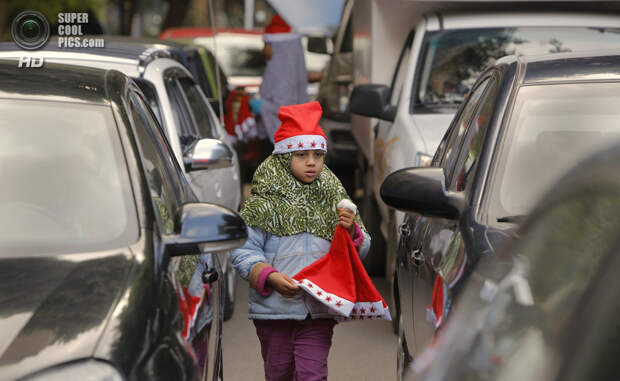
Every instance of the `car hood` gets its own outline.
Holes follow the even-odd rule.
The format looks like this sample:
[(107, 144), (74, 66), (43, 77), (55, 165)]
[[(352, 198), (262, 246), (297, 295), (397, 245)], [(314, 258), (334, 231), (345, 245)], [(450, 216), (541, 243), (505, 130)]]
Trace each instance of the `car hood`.
[(92, 356), (105, 325), (125, 286), (127, 276), (133, 262), (129, 248), (114, 251), (83, 254), (58, 255), (54, 256), (0, 257), (0, 372), (2, 378), (15, 379), (59, 363)]
[(434, 114), (415, 114), (411, 115), (414, 124), (421, 135), (423, 140), (425, 153), (431, 156), (433, 156), (449, 126), (454, 116), (454, 113), (438, 113)]

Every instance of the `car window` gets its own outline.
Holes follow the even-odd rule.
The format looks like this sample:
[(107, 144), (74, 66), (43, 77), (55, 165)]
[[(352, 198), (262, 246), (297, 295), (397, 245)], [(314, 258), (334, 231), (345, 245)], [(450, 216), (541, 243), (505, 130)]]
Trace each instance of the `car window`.
[(103, 250), (127, 246), (138, 239), (138, 222), (127, 169), (117, 128), (110, 106), (62, 102), (1, 99), (0, 104), (0, 160), (0, 256), (4, 253), (15, 255), (69, 253)]
[[(620, 83), (568, 83), (549, 85), (524, 86), (519, 89), (508, 124), (502, 128), (501, 144), (497, 156), (493, 161), (492, 185), (489, 189), (489, 211), (492, 220), (509, 216), (525, 215), (543, 192), (547, 189), (565, 172), (584, 158), (597, 151), (620, 141)], [(523, 185), (527, 178), (527, 186)]]
[(189, 109), (193, 115), (198, 133), (201, 138), (217, 138), (217, 130), (213, 120), (210, 116), (209, 110), (210, 106), (206, 101), (202, 92), (190, 77), (180, 77), (178, 81), (189, 107)]
[(173, 117), (175, 120), (175, 124), (177, 127), (177, 132), (182, 149), (185, 152), (194, 142), (200, 138), (200, 135), (198, 131), (192, 114), (188, 107), (188, 103), (177, 80), (178, 76), (176, 70), (170, 70), (165, 72), (165, 87), (170, 100)]
[(477, 109), (479, 101), (489, 85), (489, 79), (487, 78), (478, 85), (476, 87), (468, 98), (462, 108), (460, 109), (440, 145), (433, 161), (437, 164), (445, 169), (447, 179), (451, 179), (454, 166), (458, 158), (458, 154), (468, 125)]
[(182, 184), (179, 178), (179, 174), (173, 154), (160, 127), (142, 98), (135, 93), (130, 93), (130, 108), (137, 138), (141, 151), (145, 173), (160, 225), (164, 234), (172, 234), (174, 230), (174, 217), (178, 208), (181, 204)]
[(476, 111), (472, 117), (465, 133), (465, 137), (461, 146), (461, 150), (454, 174), (454, 178), (450, 181), (450, 190), (463, 191), (470, 182), (473, 177), (480, 157), (485, 136), (489, 125), (495, 102), (499, 86), (496, 80), (490, 79), (486, 90), (482, 97), (477, 101), (479, 105)]

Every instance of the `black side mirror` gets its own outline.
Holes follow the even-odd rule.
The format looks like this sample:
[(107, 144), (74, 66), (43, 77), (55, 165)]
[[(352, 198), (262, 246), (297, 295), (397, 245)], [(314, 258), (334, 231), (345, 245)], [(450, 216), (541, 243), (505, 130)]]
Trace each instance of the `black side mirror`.
[(390, 104), (391, 91), (389, 87), (385, 85), (373, 84), (365, 84), (363, 85), (359, 85), (354, 88), (350, 98), (350, 108), (353, 113), (365, 116), (382, 119), (388, 121), (393, 121), (396, 114), (396, 107)]
[(413, 212), (427, 216), (451, 219), (458, 219), (464, 207), (465, 202), (462, 193), (447, 191), (445, 185), (445, 176), (443, 168), (431, 167), (421, 167), (419, 168), (407, 168), (399, 170), (389, 175), (383, 182), (380, 189), (381, 198), (390, 207), (407, 212)]
[(214, 204), (202, 203), (188, 203), (181, 207), (179, 234), (165, 237), (164, 241), (166, 254), (170, 256), (191, 255), (200, 254), (207, 252), (229, 250), (243, 246), (248, 236), (247, 227), (241, 216), (229, 209)]
[(184, 163), (187, 171), (191, 171), (205, 169), (225, 168), (233, 165), (233, 151), (224, 143), (217, 139), (200, 139), (191, 150), (184, 158)]

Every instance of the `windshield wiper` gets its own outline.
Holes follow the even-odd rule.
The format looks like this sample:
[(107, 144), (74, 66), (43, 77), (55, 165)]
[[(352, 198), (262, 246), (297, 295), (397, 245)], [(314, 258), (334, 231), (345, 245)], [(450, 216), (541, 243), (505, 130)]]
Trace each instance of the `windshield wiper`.
[(517, 223), (518, 223), (522, 222), (525, 218), (527, 216), (523, 215), (513, 215), (511, 216), (506, 216), (498, 218), (497, 217), (497, 222)]

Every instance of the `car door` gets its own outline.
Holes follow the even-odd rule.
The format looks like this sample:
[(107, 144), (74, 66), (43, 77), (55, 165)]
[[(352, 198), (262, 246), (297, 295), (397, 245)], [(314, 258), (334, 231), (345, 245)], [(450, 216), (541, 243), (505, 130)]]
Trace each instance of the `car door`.
[[(459, 272), (463, 270), (459, 268), (454, 271), (455, 262), (461, 265), (464, 252), (463, 240), (459, 230), (459, 221), (433, 217), (424, 219), (423, 226), (418, 229), (420, 235), (415, 237), (417, 245), (413, 249), (412, 256), (416, 257), (413, 268), (413, 292), (412, 297), (415, 344), (416, 350), (420, 350), (432, 339), (435, 329), (441, 325), (442, 318), (428, 309), (432, 302), (433, 291), (438, 270), (449, 287), (457, 279)], [(463, 147), (468, 154), (470, 148), (469, 144), (479, 129), (478, 119), (480, 110), (480, 104), (495, 93), (488, 89), (497, 87), (496, 82), (490, 76), (480, 80), (455, 118), (444, 140), (441, 144), (432, 163), (444, 168), (446, 176), (446, 185), (449, 190), (463, 191), (464, 182), (462, 172), (464, 167), (471, 164), (467, 159), (467, 155), (462, 151)], [(473, 174), (471, 167), (468, 174)], [(450, 308), (447, 303), (445, 307)]]
[[(190, 76), (178, 69), (172, 69), (165, 72), (166, 89), (168, 93), (179, 123), (177, 127), (183, 155), (189, 152), (197, 140), (202, 138), (219, 139), (228, 144), (223, 131), (209, 105), (203, 93)], [(193, 171), (187, 172), (192, 189), (201, 201), (214, 203), (225, 206), (233, 210), (238, 210), (240, 202), (240, 188), (241, 190), (238, 161), (235, 155), (232, 167)], [(230, 147), (233, 153), (234, 148)]]
[[(198, 256), (182, 256), (170, 258), (163, 258), (163, 251), (161, 247), (161, 237), (174, 233), (175, 218), (179, 209), (184, 203), (197, 201), (185, 181), (162, 129), (159, 125), (143, 97), (139, 92), (134, 91), (129, 95), (131, 112), (138, 142), (155, 213), (157, 235), (160, 239), (155, 243), (160, 281), (163, 285), (159, 292), (164, 293), (169, 291), (166, 287), (174, 289), (179, 308), (175, 311), (161, 311), (170, 316), (164, 321), (181, 321), (179, 334), (190, 344), (194, 344), (193, 339), (199, 335), (216, 338), (210, 342), (201, 342), (201, 346), (194, 345), (194, 349), (203, 355), (199, 360), (207, 357), (206, 366), (199, 370), (200, 374), (220, 374), (216, 366), (221, 366), (221, 361), (218, 357), (220, 342), (220, 334), (210, 335), (214, 317), (217, 333), (221, 332), (221, 318), (218, 322), (216, 310), (221, 298), (217, 277), (209, 276), (214, 273), (221, 273), (217, 256), (209, 254)], [(192, 379), (191, 375), (198, 369), (195, 362), (185, 360), (187, 379)], [(204, 279), (210, 286), (207, 292), (202, 286), (204, 273), (208, 277)], [(203, 269), (202, 273), (197, 273), (196, 269)]]

